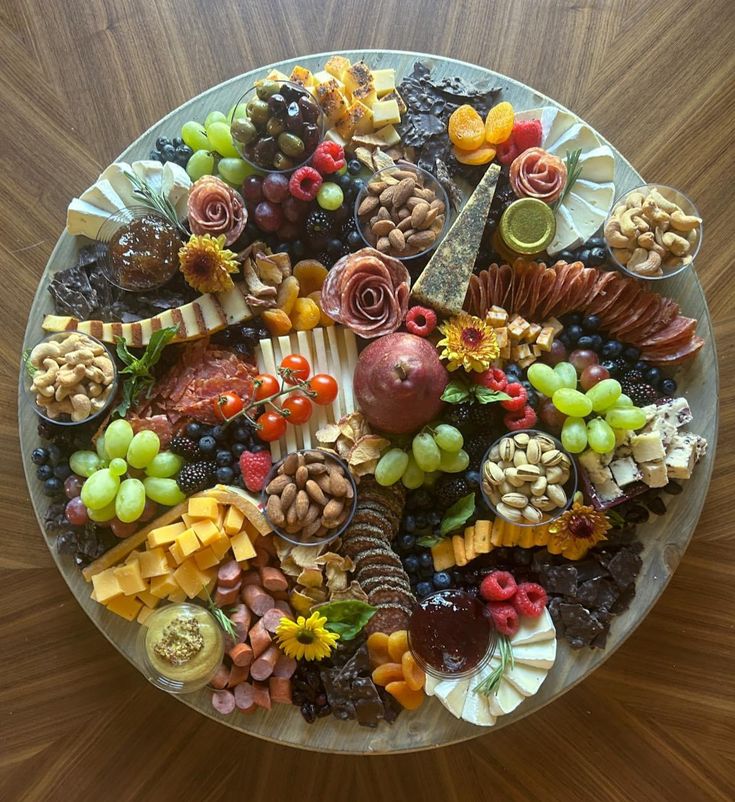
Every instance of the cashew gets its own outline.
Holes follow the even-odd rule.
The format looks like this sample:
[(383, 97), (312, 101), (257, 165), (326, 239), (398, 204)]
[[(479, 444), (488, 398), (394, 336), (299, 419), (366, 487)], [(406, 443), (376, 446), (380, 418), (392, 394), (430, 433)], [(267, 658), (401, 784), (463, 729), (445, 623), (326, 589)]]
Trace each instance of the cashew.
[(674, 213), (676, 211), (680, 211), (680, 207), (675, 203), (665, 198), (658, 190), (654, 188), (650, 192), (648, 198), (654, 202), (659, 207), (666, 212), (670, 214)]
[(80, 364), (70, 368), (61, 368), (57, 375), (57, 383), (66, 386), (71, 386), (79, 384), (85, 377), (86, 373), (86, 369), (84, 365)]
[(661, 266), (662, 262), (661, 258), (655, 251), (646, 251), (643, 249), (637, 249), (643, 252), (647, 258), (643, 261), (638, 262), (635, 266), (629, 263), (628, 268), (639, 275), (646, 276), (657, 276), (662, 274)]
[(91, 411), (91, 400), (85, 393), (80, 393), (71, 397), (72, 412), (71, 417), (73, 421), (80, 421), (90, 416)]
[(81, 334), (73, 333), (59, 343), (60, 351), (61, 354), (65, 355), (78, 349), (86, 339)]
[(663, 236), (666, 231), (666, 229), (661, 226), (656, 226), (654, 233), (655, 239), (658, 245), (664, 247)]
[(623, 249), (613, 248), (612, 251), (613, 255), (621, 264), (626, 265), (631, 257), (632, 253), (631, 249)]
[(644, 218), (639, 215), (632, 216), (632, 221), (635, 225), (638, 232), (648, 232), (650, 229), (649, 223)]
[[(56, 362), (52, 358), (48, 357), (43, 362), (44, 373), (39, 371), (34, 375), (31, 387), (34, 390), (42, 390), (53, 385), (55, 383), (59, 368)], [(52, 392), (53, 395), (53, 387)]]
[(647, 231), (639, 236), (637, 242), (638, 246), (647, 250), (651, 250), (656, 243), (654, 235), (652, 231)]
[(98, 398), (92, 398), (90, 404), (91, 402), (91, 414), (98, 412), (104, 406), (105, 400)]
[(60, 348), (58, 343), (54, 341), (48, 341), (37, 345), (31, 351), (29, 359), (31, 364), (35, 367), (39, 367), (48, 359), (54, 359), (61, 353)]
[(60, 402), (54, 401), (45, 405), (48, 416), (55, 419), (64, 414), (71, 414), (73, 410), (70, 399), (67, 398)]
[(672, 254), (679, 256), (683, 256), (687, 254), (691, 248), (691, 246), (688, 240), (672, 232), (663, 233), (662, 240), (662, 244), (670, 250)]
[(97, 356), (93, 361), (93, 366), (99, 369), (104, 377), (102, 383), (105, 384), (110, 384), (114, 377), (114, 369), (112, 361), (106, 356)]
[(670, 217), (671, 227), (677, 231), (688, 232), (698, 228), (701, 225), (702, 219), (693, 215), (687, 215), (681, 210), (679, 209), (672, 213)]
[(101, 384), (94, 382), (89, 382), (87, 388), (87, 392), (90, 398), (95, 398), (101, 395), (103, 389)]
[(641, 212), (641, 215), (653, 223), (660, 223), (669, 219), (669, 213), (662, 209), (649, 197), (644, 201)]
[(86, 378), (95, 383), (101, 384), (105, 383), (104, 381), (105, 377), (101, 369), (94, 367), (87, 367), (85, 372)]
[(693, 248), (697, 241), (698, 237), (698, 232), (695, 228), (686, 233), (686, 238), (692, 248)]
[(634, 237), (636, 234), (636, 226), (632, 218), (639, 212), (639, 208), (630, 208), (623, 212), (619, 219), (620, 228), (623, 235), (627, 237)]
[(630, 194), (627, 200), (627, 208), (641, 207), (644, 201), (644, 194), (637, 192)]
[(94, 356), (91, 350), (87, 348), (79, 348), (66, 354), (66, 358), (65, 360), (67, 365), (74, 366), (81, 364), (86, 366), (91, 365), (94, 358)]
[(613, 218), (606, 223), (604, 230), (604, 234), (609, 245), (614, 248), (629, 248), (635, 244), (634, 239), (623, 235), (620, 229), (620, 220)]
[(644, 247), (637, 247), (633, 252), (627, 264), (628, 269), (632, 270), (636, 270), (637, 266), (647, 261), (649, 257), (649, 253)]

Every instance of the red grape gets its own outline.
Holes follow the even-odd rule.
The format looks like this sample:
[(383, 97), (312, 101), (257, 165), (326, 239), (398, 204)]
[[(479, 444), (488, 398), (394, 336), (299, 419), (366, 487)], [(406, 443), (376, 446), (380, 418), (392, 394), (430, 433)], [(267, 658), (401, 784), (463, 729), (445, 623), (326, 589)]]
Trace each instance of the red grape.
[(143, 511), (139, 518), (139, 521), (149, 521), (156, 517), (158, 513), (158, 504), (149, 498), (146, 498), (145, 506)]
[(310, 203), (300, 200), (289, 195), (281, 204), (281, 208), (285, 217), (289, 222), (296, 223), (301, 222), (307, 215), (310, 207)]
[(267, 201), (262, 201), (256, 206), (254, 215), (256, 224), (262, 231), (269, 232), (275, 232), (283, 224), (283, 214), (279, 206)]
[(289, 196), (289, 180), (285, 175), (277, 173), (270, 173), (262, 180), (262, 193), (265, 199), (273, 203), (280, 204), (283, 200)]
[(79, 496), (72, 498), (67, 504), (65, 508), (65, 516), (71, 524), (80, 526), (85, 524), (89, 521), (87, 510), (84, 504)]
[(581, 374), (580, 381), (581, 387), (586, 391), (599, 382), (610, 377), (607, 369), (601, 365), (593, 364), (585, 368)]
[(64, 490), (67, 498), (72, 499), (77, 497), (81, 494), (81, 489), (84, 480), (75, 474), (73, 474), (64, 481)]
[(252, 175), (245, 178), (242, 187), (242, 193), (245, 200), (250, 204), (256, 204), (260, 202), (263, 196), (262, 189), (262, 179), (258, 176)]
[(560, 433), (563, 424), (567, 416), (560, 412), (552, 403), (551, 399), (546, 398), (539, 403), (539, 417), (551, 433), (557, 434)]
[(567, 349), (563, 342), (557, 339), (553, 341), (549, 351), (544, 357), (544, 361), (549, 365), (553, 366), (567, 359)]
[(585, 349), (578, 349), (573, 351), (569, 356), (569, 361), (575, 368), (578, 374), (581, 374), (588, 366), (598, 364), (599, 360), (598, 354), (591, 350)]
[(136, 532), (140, 528), (138, 520), (130, 523), (124, 523), (115, 517), (109, 521), (109, 526), (115, 536), (121, 539), (128, 537)]

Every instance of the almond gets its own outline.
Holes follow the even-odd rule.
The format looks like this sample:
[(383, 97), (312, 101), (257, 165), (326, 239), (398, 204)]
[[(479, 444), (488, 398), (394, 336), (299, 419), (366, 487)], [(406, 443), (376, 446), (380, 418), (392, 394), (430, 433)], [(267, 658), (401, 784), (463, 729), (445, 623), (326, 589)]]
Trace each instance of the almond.
[[(392, 203), (395, 207), (399, 208), (403, 206), (409, 198), (413, 196), (416, 185), (415, 179), (411, 176), (402, 179), (396, 187), (392, 196)], [(381, 202), (382, 200), (382, 192), (381, 194)]]
[(333, 472), (330, 476), (330, 492), (333, 497), (345, 497), (349, 483), (341, 473)]
[(377, 213), (377, 220), (389, 220), (391, 219), (389, 210), (385, 206), (381, 206)]
[(425, 249), (431, 246), (436, 239), (435, 233), (427, 230), (428, 231), (420, 231), (411, 235), (407, 239), (407, 243), (414, 248), (421, 250)]
[(300, 465), (297, 469), (295, 473), (295, 478), (296, 486), (300, 489), (304, 487), (309, 477), (308, 468), (304, 465)]
[(280, 497), (276, 495), (271, 495), (268, 500), (266, 510), (269, 519), (274, 526), (282, 526), (285, 520)]
[(372, 226), (372, 233), (378, 238), (386, 236), (396, 227), (392, 220), (380, 220)]
[(282, 464), (283, 472), (284, 473), (290, 476), (293, 476), (299, 464), (298, 460), (298, 456), (295, 452), (286, 457)]
[[(383, 190), (380, 195), (379, 200), (380, 204), (384, 207), (391, 205), (396, 191), (396, 186), (390, 186)], [(403, 205), (403, 201), (402, 203), (398, 205)]]
[(412, 217), (409, 213), (409, 215), (403, 219), (398, 223), (397, 228), (405, 234), (405, 232), (412, 229)]
[(358, 216), (364, 216), (371, 213), (377, 209), (380, 203), (379, 198), (373, 195), (368, 195), (362, 201), (358, 209)]
[(388, 237), (390, 243), (396, 251), (401, 252), (405, 250), (406, 242), (403, 232), (396, 227), (389, 232)]
[(380, 237), (377, 241), (375, 248), (382, 253), (389, 253), (391, 249), (390, 240), (386, 237)]
[(316, 519), (305, 525), (301, 528), (300, 532), (302, 537), (306, 538), (315, 535), (317, 531), (321, 528), (322, 524), (320, 519), (316, 517)]
[(389, 185), (384, 181), (374, 181), (369, 183), (367, 189), (369, 194), (379, 196)]
[(320, 486), (313, 480), (309, 479), (306, 483), (306, 491), (311, 498), (322, 506), (326, 505), (327, 500)]
[(292, 481), (288, 475), (283, 474), (275, 477), (266, 487), (266, 492), (270, 495), (280, 495), (283, 491)]
[(307, 466), (310, 477), (314, 477), (318, 476), (327, 472), (327, 469), (324, 463), (312, 463)]
[(417, 227), (421, 229), (429, 229), (436, 219), (438, 215), (438, 210), (429, 208), (421, 224)]
[(325, 506), (323, 510), (323, 519), (337, 519), (340, 515), (344, 506), (344, 501), (333, 497)]
[(309, 510), (310, 504), (309, 496), (305, 490), (299, 490), (294, 505), (296, 512), (296, 516), (298, 520), (303, 520)]
[(289, 509), (297, 495), (298, 491), (297, 485), (292, 482), (286, 486), (281, 494), (281, 501), (282, 509), (285, 513)]
[(416, 228), (420, 227), (426, 217), (430, 207), (425, 201), (421, 200), (413, 207), (411, 215), (411, 222), (413, 227)]

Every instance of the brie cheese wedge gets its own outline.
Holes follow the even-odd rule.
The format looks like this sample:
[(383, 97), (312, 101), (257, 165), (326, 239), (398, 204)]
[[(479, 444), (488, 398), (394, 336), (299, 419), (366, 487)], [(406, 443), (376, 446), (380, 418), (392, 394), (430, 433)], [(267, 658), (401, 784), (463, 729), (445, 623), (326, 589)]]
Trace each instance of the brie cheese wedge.
[(162, 178), (162, 191), (164, 195), (174, 208), (179, 220), (184, 220), (187, 216), (187, 201), (192, 182), (185, 170), (179, 165), (172, 162), (167, 162), (163, 165)]
[(162, 193), (162, 187), (163, 166), (160, 162), (152, 160), (141, 160), (132, 163), (131, 168), (136, 175), (147, 183), (151, 190), (157, 193)]
[(125, 208), (126, 204), (113, 188), (110, 182), (104, 179), (99, 179), (80, 196), (80, 200), (84, 201), (107, 211), (110, 215), (116, 213)]
[(95, 239), (101, 226), (110, 217), (110, 212), (78, 198), (74, 198), (69, 205), (67, 212), (67, 229), (70, 234), (84, 236), (90, 239)]

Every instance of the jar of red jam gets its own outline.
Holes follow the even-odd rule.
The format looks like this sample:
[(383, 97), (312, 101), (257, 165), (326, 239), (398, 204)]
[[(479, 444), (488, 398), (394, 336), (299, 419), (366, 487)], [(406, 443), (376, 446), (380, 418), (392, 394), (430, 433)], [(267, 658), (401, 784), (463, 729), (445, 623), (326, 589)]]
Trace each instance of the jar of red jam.
[(473, 595), (457, 589), (439, 590), (424, 598), (415, 608), (408, 625), (409, 648), (417, 662), (427, 673), (439, 678), (461, 678), (471, 675), (483, 667), (492, 656), (496, 641), (496, 632), (483, 603)]

